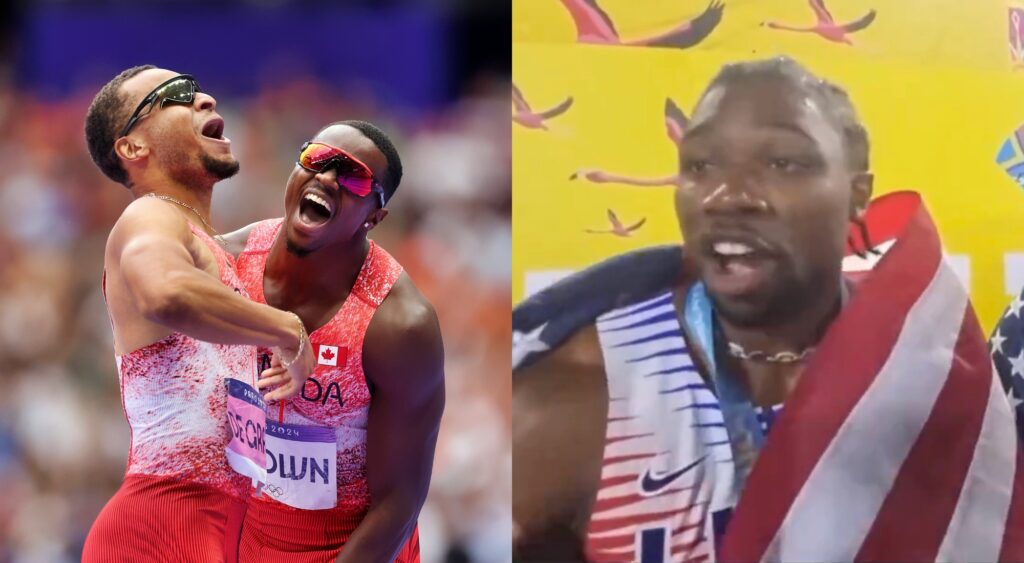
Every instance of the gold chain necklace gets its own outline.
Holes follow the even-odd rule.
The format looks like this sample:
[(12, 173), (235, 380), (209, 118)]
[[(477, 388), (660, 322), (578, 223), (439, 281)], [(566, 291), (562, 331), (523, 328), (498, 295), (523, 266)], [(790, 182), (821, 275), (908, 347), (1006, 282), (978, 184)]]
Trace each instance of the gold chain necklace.
[(198, 217), (207, 228), (213, 232), (215, 237), (220, 237), (219, 232), (211, 226), (197, 209), (192, 206), (185, 203), (170, 196), (151, 192), (142, 197), (153, 197), (174, 203), (190, 210)]
[(815, 347), (809, 347), (799, 352), (789, 351), (783, 351), (771, 354), (763, 351), (747, 351), (740, 345), (730, 341), (728, 344), (730, 355), (741, 360), (756, 361), (760, 361), (768, 363), (778, 363), (785, 364), (801, 362), (814, 352)]

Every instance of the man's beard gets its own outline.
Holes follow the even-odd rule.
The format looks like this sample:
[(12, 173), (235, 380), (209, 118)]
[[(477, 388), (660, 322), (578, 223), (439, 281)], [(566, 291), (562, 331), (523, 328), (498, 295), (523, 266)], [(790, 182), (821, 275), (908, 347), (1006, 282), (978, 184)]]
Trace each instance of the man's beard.
[(229, 160), (222, 160), (216, 159), (207, 154), (203, 153), (201, 156), (201, 161), (205, 170), (215, 177), (218, 181), (226, 179), (231, 177), (238, 173), (240, 169), (240, 164), (236, 159), (232, 158)]
[(234, 176), (240, 169), (239, 162), (231, 156), (228, 160), (219, 160), (205, 153), (199, 154), (199, 161), (200, 167), (196, 167), (195, 158), (182, 151), (176, 150), (173, 146), (166, 156), (166, 166), (171, 177), (177, 181), (187, 186), (200, 186), (206, 184), (211, 178), (214, 183)]
[(286, 248), (288, 252), (294, 255), (299, 258), (303, 258), (309, 255), (313, 251), (309, 249), (303, 248), (296, 245), (291, 241), (286, 239)]
[(714, 307), (715, 314), (725, 320), (731, 325), (748, 329), (761, 328), (770, 328), (786, 322), (794, 313), (803, 301), (802, 296), (794, 292), (787, 291), (784, 295), (777, 294), (769, 296), (766, 300), (759, 303), (734, 303), (724, 300), (719, 300), (713, 295), (709, 295)]
[(715, 314), (721, 317), (734, 326), (750, 329), (761, 328), (770, 329), (775, 326), (788, 322), (795, 317), (810, 303), (814, 301), (814, 294), (830, 283), (840, 283), (838, 275), (815, 275), (809, 278), (801, 278), (791, 269), (783, 267), (777, 272), (771, 292), (755, 303), (727, 303), (723, 300), (716, 300), (714, 295), (709, 295), (715, 306)]

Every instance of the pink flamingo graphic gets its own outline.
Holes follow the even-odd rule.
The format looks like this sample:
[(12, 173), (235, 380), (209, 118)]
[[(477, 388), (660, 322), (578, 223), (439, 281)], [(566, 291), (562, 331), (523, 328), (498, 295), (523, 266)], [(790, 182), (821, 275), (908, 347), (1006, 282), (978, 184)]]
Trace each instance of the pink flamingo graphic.
[(719, 0), (713, 0), (701, 14), (676, 26), (670, 30), (656, 36), (628, 41), (622, 41), (611, 19), (603, 9), (599, 7), (596, 0), (561, 0), (562, 4), (569, 12), (575, 23), (578, 43), (678, 48), (683, 49), (696, 45), (705, 39), (717, 26), (722, 19), (724, 4)]
[[(655, 178), (634, 178), (611, 173), (597, 169), (581, 169), (569, 176), (569, 180), (580, 178), (595, 183), (614, 183), (647, 187), (674, 186), (678, 185), (678, 176), (674, 175)], [(680, 146), (689, 122), (685, 114), (671, 98), (667, 98), (665, 103), (664, 116), (667, 135), (676, 147)]]
[(646, 218), (642, 218), (637, 222), (629, 226), (625, 226), (619, 219), (615, 212), (611, 209), (607, 209), (607, 218), (612, 228), (603, 230), (587, 229), (584, 231), (591, 234), (612, 234), (612, 235), (626, 238), (631, 237), (633, 233), (646, 223)]
[(844, 24), (837, 24), (825, 5), (823, 0), (809, 0), (809, 4), (815, 13), (817, 22), (814, 26), (806, 27), (796, 27), (772, 21), (765, 21), (760, 25), (775, 29), (799, 32), (807, 32), (814, 33), (829, 41), (854, 45), (847, 35), (867, 28), (874, 20), (877, 12), (873, 9), (857, 20)]
[(512, 97), (515, 110), (512, 119), (526, 128), (548, 130), (544, 121), (562, 114), (568, 110), (573, 102), (573, 98), (570, 96), (557, 105), (544, 111), (534, 112), (526, 101), (519, 89), (513, 83), (512, 88)]

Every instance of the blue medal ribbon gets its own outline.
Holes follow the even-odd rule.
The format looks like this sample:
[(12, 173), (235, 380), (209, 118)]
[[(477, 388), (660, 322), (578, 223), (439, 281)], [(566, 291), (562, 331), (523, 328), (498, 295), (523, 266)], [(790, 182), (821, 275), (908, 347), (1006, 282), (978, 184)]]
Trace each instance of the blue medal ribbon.
[(732, 450), (736, 476), (737, 493), (742, 490), (758, 453), (764, 444), (765, 436), (749, 396), (742, 384), (726, 367), (725, 362), (718, 361), (715, 343), (714, 312), (704, 284), (698, 282), (689, 289), (685, 299), (683, 319), (688, 329), (688, 333), (692, 335), (705, 353), (709, 375), (719, 402)]

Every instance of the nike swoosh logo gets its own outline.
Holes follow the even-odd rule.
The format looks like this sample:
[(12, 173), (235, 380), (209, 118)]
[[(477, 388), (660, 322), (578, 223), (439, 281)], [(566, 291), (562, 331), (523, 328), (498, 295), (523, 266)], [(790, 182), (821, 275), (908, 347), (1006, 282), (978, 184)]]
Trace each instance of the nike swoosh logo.
[(702, 456), (691, 463), (675, 471), (659, 475), (655, 475), (649, 467), (641, 478), (641, 489), (646, 494), (656, 494), (668, 486), (686, 473), (698, 466), (704, 460), (706, 456)]

